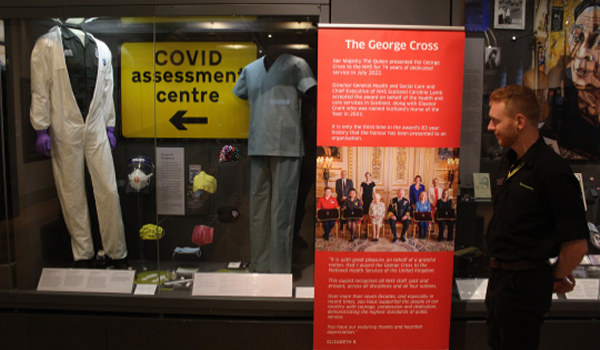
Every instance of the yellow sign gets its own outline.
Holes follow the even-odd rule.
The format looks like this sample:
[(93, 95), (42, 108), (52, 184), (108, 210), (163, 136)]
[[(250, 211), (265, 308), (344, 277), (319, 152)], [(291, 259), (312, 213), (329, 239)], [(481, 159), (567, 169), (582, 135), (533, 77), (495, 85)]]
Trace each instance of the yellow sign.
[(256, 45), (251, 43), (183, 42), (157, 42), (155, 48), (153, 43), (126, 43), (121, 46), (121, 90), (122, 124), (123, 136), (131, 138), (151, 138), (155, 137), (162, 138), (248, 138), (249, 114), (248, 102), (237, 98), (232, 91), (244, 67), (256, 59)]

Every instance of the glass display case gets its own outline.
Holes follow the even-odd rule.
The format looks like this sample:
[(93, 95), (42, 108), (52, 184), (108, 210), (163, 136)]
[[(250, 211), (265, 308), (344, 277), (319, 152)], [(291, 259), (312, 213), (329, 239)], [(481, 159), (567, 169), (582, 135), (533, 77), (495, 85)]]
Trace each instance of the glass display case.
[[(8, 82), (2, 79), (2, 91), (10, 94), (2, 99), (6, 166), (0, 264), (8, 268), (2, 275), (2, 288), (26, 291), (53, 291), (57, 269), (107, 270), (131, 272), (136, 285), (156, 285), (158, 297), (190, 297), (195, 272), (289, 274), (293, 286), (313, 286), (314, 232), (314, 200), (316, 92), (318, 8), (311, 6), (304, 14), (260, 15), (125, 17), (28, 18), (7, 20), (7, 56), (11, 62)], [(260, 169), (252, 170), (251, 158), (272, 161), (281, 158), (294, 161), (293, 179), (286, 173), (287, 182), (276, 182), (280, 170), (259, 179)], [(64, 291), (104, 292), (90, 287), (90, 276), (65, 276), (60, 285), (72, 285)], [(262, 212), (252, 210), (251, 201), (265, 202)], [(288, 113), (294, 125), (278, 117)], [(268, 113), (272, 120), (261, 120)]]

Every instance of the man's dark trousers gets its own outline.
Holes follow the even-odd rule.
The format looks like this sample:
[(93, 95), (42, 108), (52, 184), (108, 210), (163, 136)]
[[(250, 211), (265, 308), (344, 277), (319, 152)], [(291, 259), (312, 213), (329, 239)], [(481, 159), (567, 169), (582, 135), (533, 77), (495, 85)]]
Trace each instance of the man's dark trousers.
[(410, 220), (408, 219), (403, 221), (399, 220), (394, 220), (390, 219), (390, 225), (392, 233), (394, 238), (397, 238), (396, 222), (400, 221), (403, 225), (402, 233), (401, 237), (405, 237), (405, 235), (407, 231), (410, 224)]
[(492, 269), (490, 276), (486, 298), (486, 304), (488, 311), (487, 325), (488, 329), (488, 342), (493, 350), (537, 350), (540, 342), (540, 330), (544, 320), (544, 315), (549, 311), (552, 301), (552, 294), (554, 286), (552, 268), (549, 264), (538, 268), (518, 271), (510, 271), (498, 269)]

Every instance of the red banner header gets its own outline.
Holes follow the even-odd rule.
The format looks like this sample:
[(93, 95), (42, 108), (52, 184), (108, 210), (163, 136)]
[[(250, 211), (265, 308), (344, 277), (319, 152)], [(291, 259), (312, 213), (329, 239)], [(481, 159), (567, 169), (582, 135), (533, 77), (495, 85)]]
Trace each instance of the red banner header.
[(460, 122), (462, 99), (462, 88), (464, 52), (464, 32), (437, 31), (321, 29), (319, 35), (319, 56), (318, 145), (398, 147), (449, 147), (458, 148), (460, 144)]

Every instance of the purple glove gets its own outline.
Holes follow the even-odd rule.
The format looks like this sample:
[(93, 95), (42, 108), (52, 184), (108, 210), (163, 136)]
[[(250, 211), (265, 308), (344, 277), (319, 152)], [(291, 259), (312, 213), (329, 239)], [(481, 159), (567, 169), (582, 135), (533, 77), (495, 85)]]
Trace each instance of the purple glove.
[(114, 135), (114, 127), (107, 127), (107, 134), (111, 150), (115, 150), (114, 149), (116, 146), (117, 141), (115, 136)]
[(46, 155), (47, 157), (51, 157), (49, 152), (51, 148), (51, 139), (46, 129), (42, 129), (44, 130), (36, 130), (37, 134), (36, 145), (36, 150), (38, 153)]

